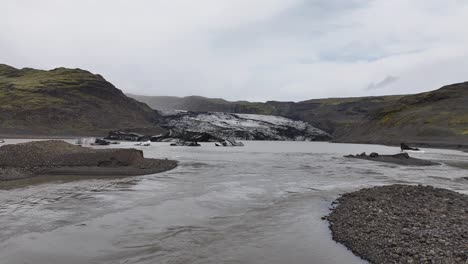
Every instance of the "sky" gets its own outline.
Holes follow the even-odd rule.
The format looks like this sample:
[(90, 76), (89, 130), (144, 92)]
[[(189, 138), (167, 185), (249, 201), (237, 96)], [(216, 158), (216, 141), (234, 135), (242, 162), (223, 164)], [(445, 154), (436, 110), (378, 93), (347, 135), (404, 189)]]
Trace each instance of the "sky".
[(190, 0), (0, 0), (0, 62), (19, 68), (27, 67), (45, 69), (60, 67), (81, 68), (100, 74), (124, 92), (137, 94), (182, 96), (197, 95), (235, 100), (265, 101), (269, 100), (298, 101), (316, 98), (418, 93), (436, 89), (447, 84), (468, 81), (468, 1), (462, 0)]

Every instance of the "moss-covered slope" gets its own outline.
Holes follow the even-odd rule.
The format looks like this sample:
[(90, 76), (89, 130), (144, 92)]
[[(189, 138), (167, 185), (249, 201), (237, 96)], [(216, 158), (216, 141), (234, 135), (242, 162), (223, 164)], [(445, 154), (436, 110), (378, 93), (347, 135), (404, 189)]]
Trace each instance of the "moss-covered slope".
[(73, 69), (59, 68), (47, 71), (26, 68), (18, 69), (0, 63), (0, 134), (63, 135), (96, 135), (112, 129), (127, 129), (138, 128), (152, 130), (160, 130), (153, 125), (154, 111), (146, 105), (128, 97), (101, 76), (79, 69)]
[(350, 129), (338, 140), (347, 141), (395, 144), (402, 141), (418, 143), (422, 144), (427, 143), (434, 146), (463, 145), (468, 146), (468, 82), (446, 86), (434, 91), (401, 97), (400, 99), (385, 105), (370, 114), (366, 121), (359, 126)]

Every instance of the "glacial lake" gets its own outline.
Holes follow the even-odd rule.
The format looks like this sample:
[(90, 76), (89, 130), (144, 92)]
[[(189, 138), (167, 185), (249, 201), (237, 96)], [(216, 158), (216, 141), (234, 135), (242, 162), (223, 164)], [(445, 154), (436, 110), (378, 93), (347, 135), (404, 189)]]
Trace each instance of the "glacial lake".
[[(365, 263), (341, 245), (332, 241), (327, 222), (320, 219), (328, 213), (331, 202), (341, 194), (366, 187), (394, 184), (422, 184), (445, 188), (468, 194), (468, 181), (460, 177), (468, 177), (468, 159), (468, 153), (451, 150), (425, 149), (425, 153), (411, 156), (442, 162), (440, 166), (412, 167), (343, 158), (347, 154), (378, 152), (382, 154), (398, 153), (400, 148), (375, 145), (341, 144), (314, 142), (269, 142), (245, 141), (245, 147), (222, 148), (210, 143), (202, 143), (202, 147), (170, 147), (168, 143), (154, 143), (149, 147), (135, 147), (131, 142), (110, 147), (134, 147), (144, 150), (145, 157), (174, 159), (180, 162), (178, 168), (161, 174), (122, 178), (108, 178), (66, 179), (55, 177), (0, 183), (0, 263), (11, 264), (29, 263), (42, 264), (124, 263), (129, 264), (197, 263), (308, 264)], [(26, 140), (8, 140), (9, 144)]]

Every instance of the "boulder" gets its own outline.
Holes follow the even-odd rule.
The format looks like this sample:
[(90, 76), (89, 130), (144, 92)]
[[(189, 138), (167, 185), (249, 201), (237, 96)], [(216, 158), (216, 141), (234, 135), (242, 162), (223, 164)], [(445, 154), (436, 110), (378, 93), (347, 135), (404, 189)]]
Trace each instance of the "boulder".
[(421, 149), (417, 148), (413, 148), (404, 143), (401, 143), (400, 146), (402, 151), (407, 150), (419, 151)]

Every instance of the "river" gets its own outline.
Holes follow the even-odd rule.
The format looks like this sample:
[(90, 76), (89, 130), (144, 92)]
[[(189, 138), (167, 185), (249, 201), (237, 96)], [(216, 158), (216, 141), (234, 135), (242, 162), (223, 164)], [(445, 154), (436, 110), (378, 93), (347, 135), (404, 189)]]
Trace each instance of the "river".
[[(468, 154), (452, 150), (425, 149), (425, 153), (412, 156), (439, 161), (443, 165), (427, 167), (410, 167), (360, 160), (342, 158), (345, 154), (375, 151), (385, 155), (399, 152), (399, 148), (375, 145), (341, 144), (314, 142), (265, 142), (247, 141), (244, 147), (223, 148), (204, 142), (201, 147), (170, 147), (168, 143), (154, 143), (149, 147), (136, 147), (144, 150), (145, 157), (174, 159), (180, 162), (178, 168), (161, 174), (122, 178), (75, 178), (47, 177), (0, 183), (0, 264), (41, 264), (124, 263), (128, 264), (197, 263), (307, 264), (366, 263), (341, 245), (332, 241), (327, 222), (320, 219), (328, 213), (330, 203), (342, 193), (366, 187), (399, 183), (432, 185), (468, 194), (468, 180), (460, 178), (468, 176), (468, 170), (462, 168), (468, 164)], [(131, 142), (111, 147), (134, 147)], [(8, 140), (13, 144), (25, 140)]]

